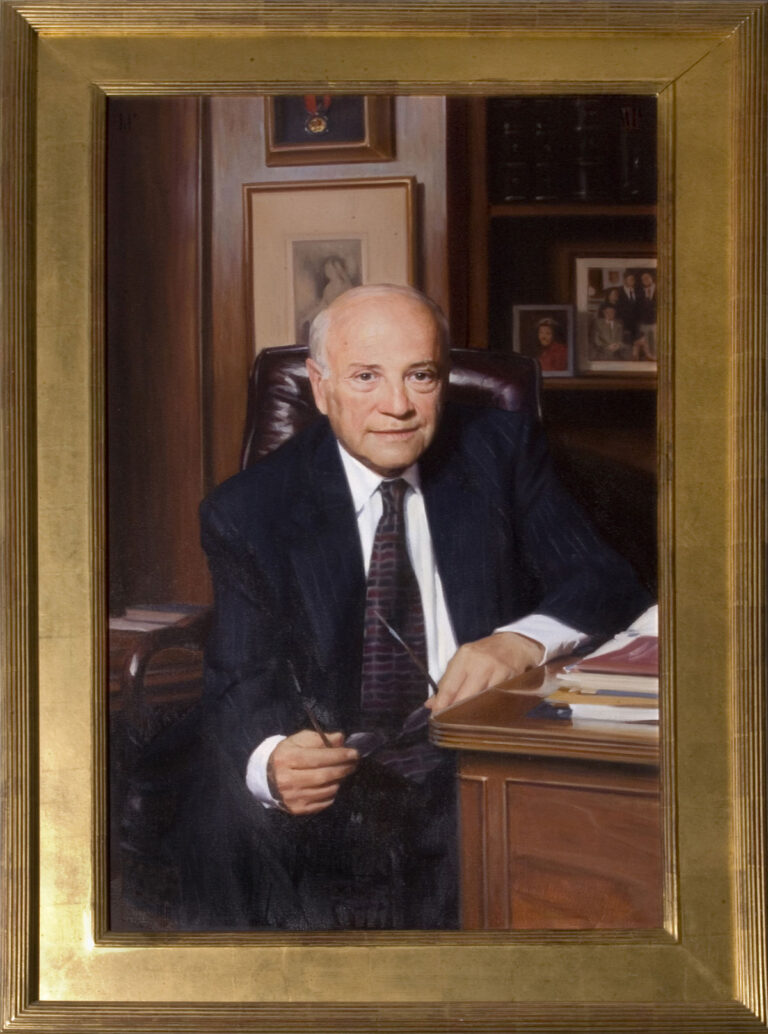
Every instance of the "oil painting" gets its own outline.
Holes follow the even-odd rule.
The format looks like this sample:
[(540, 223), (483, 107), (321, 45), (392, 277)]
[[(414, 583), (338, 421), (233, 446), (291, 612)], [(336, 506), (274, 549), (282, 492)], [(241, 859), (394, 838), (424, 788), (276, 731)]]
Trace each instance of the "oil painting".
[[(117, 931), (396, 929), (651, 929), (662, 927), (663, 870), (659, 770), (659, 722), (627, 708), (575, 717), (576, 700), (547, 704), (568, 657), (659, 627), (635, 625), (655, 602), (657, 588), (655, 391), (629, 382), (608, 392), (541, 390), (539, 379), (574, 378), (573, 305), (534, 305), (558, 290), (543, 262), (568, 219), (597, 241), (630, 229), (655, 247), (653, 148), (643, 150), (645, 194), (619, 211), (599, 205), (599, 175), (589, 181), (577, 155), (559, 164), (557, 216), (507, 202), (488, 220), (494, 246), (466, 245), (468, 261), (498, 280), (510, 250), (533, 267), (526, 278), (488, 294), (485, 324), (468, 322), (465, 301), (434, 275), (457, 262), (447, 245), (447, 226), (489, 195), (482, 169), (502, 163), (513, 110), (525, 126), (540, 116), (536, 98), (392, 97), (398, 117), (397, 163), (334, 179), (257, 179), (267, 173), (265, 140), (245, 138), (231, 128), (247, 109), (255, 126), (268, 97), (114, 98), (107, 103), (107, 326), (110, 552), (110, 924)], [(352, 500), (331, 455), (315, 493), (341, 492), (332, 534), (306, 501), (323, 450), (284, 487), (262, 560), (255, 539), (238, 559), (218, 505), (329, 432), (315, 405), (324, 405), (328, 345), (306, 347), (323, 324), (378, 302), (364, 291), (377, 283), (392, 310), (417, 303), (404, 290), (426, 287), (426, 247), (441, 314), (456, 328), (441, 346), (447, 409), (440, 425), (423, 389), (398, 416), (384, 404), (372, 411), (376, 422), (437, 425), (437, 436), (391, 465), (347, 428), (354, 398), (327, 415), (343, 454), (377, 476), (417, 463), (425, 502), (440, 602), (431, 604), (430, 577), (418, 585), (426, 637), (394, 601), (385, 629), (360, 629), (364, 573), (352, 561), (360, 546), (348, 526)], [(517, 479), (528, 462), (540, 469), (527, 517), (512, 512), (503, 449), (482, 488), (457, 492), (430, 470), (443, 448), (445, 468), (476, 463), (443, 442), (468, 420), (484, 436), (485, 406), (503, 411), (513, 438), (525, 424), (550, 434), (553, 459), (517, 458)], [(417, 682), (401, 727), (367, 713), (368, 644), (390, 651), (399, 686)], [(537, 644), (530, 656), (500, 660), (492, 679), (450, 692), (452, 656), (485, 636), (493, 644)], [(281, 791), (281, 758), (296, 738), (313, 742), (330, 782), (317, 812), (317, 790), (293, 791), (305, 755), (289, 755), (291, 788)], [(484, 162), (466, 153), (460, 189), (440, 178), (459, 124), (484, 130)], [(482, 746), (485, 720), (473, 710), (491, 700), (499, 682), (513, 709), (497, 731), (505, 745)], [(511, 291), (519, 344), (515, 354), (486, 347)], [(590, 110), (620, 149), (622, 107), (612, 95), (594, 98)], [(387, 322), (387, 346), (365, 376), (390, 382), (401, 330)], [(472, 796), (480, 779), (511, 814), (505, 834)], [(453, 745), (459, 729), (488, 754), (487, 765), (504, 775), (506, 789)], [(567, 538), (589, 545), (581, 563), (546, 566), (537, 553), (568, 552)], [(489, 506), (509, 508), (521, 547), (482, 515)], [(430, 225), (414, 202), (417, 190), (436, 193), (441, 218)], [(580, 843), (568, 815), (589, 813), (600, 836)], [(572, 105), (560, 104), (559, 140), (581, 132)], [(531, 791), (512, 790), (516, 770), (536, 756)], [(560, 766), (579, 772), (573, 789), (556, 788)], [(514, 862), (509, 876), (493, 859), (497, 842)], [(476, 511), (464, 545), (459, 534), (467, 507)], [(617, 846), (630, 843), (634, 864), (621, 866)], [(616, 262), (595, 259), (597, 274), (610, 277)], [(254, 535), (257, 492), (242, 536)], [(250, 169), (246, 183), (227, 176), (229, 167)], [(238, 726), (214, 733), (230, 711)], [(169, 409), (164, 386), (174, 382), (176, 403)], [(416, 707), (436, 694), (436, 713)], [(530, 156), (533, 198), (539, 159)], [(428, 820), (420, 813), (419, 795), (429, 797)], [(578, 503), (560, 501), (563, 481)], [(423, 661), (409, 657), (421, 636)], [(434, 137), (427, 154), (418, 128)], [(603, 587), (588, 605), (590, 581)], [(561, 514), (545, 534), (548, 511)], [(560, 743), (559, 763), (544, 757)], [(248, 311), (252, 331), (235, 321)], [(604, 165), (620, 162), (606, 146)], [(581, 610), (561, 601), (575, 593)], [(233, 637), (245, 643), (234, 660)]]
[[(4, 529), (2, 1026), (23, 1029), (308, 1031), (692, 1029), (714, 1033), (765, 1029), (765, 539), (765, 309), (765, 2), (513, 2), (362, 5), (336, 0), (129, 5), (78, 0), (3, 0), (1, 126)], [(343, 467), (345, 447), (385, 473), (366, 541), (426, 518), (451, 633), (465, 644), (504, 635), (527, 670), (478, 694), (457, 692), (447, 707), (416, 706), (383, 736), (335, 708), (360, 675), (367, 548), (335, 549), (357, 534)], [(370, 269), (312, 318), (314, 357), (298, 342), (292, 243), (340, 240), (349, 281), (365, 233), (330, 224), (286, 233), (263, 283), (281, 282), (256, 305), (245, 188), (368, 180), (411, 182), (405, 217), (379, 224), (411, 231), (402, 273), (381, 297)], [(542, 377), (534, 359), (509, 348), (514, 306), (577, 306), (575, 259), (598, 256), (655, 276), (656, 354), (593, 370), (598, 354), (580, 353), (572, 377)], [(576, 554), (559, 547), (575, 513), (601, 557), (611, 556), (647, 606), (638, 620), (602, 598), (624, 641), (581, 642), (541, 666), (546, 627), (495, 625), (534, 614), (533, 582)], [(268, 154), (268, 99), (300, 97), (326, 118), (335, 95), (361, 98), (391, 137), (358, 159), (300, 143), (295, 158)], [(320, 804), (339, 788), (342, 823), (301, 815), (276, 763), (272, 732), (342, 761), (321, 786)], [(361, 375), (355, 406), (338, 406), (338, 315), (362, 303), (399, 332)], [(452, 760), (458, 828), (436, 789), (423, 826), (375, 765), (409, 758)], [(371, 627), (429, 703), (448, 686), (412, 616), (373, 613)], [(387, 429), (372, 455), (348, 419), (386, 386), (415, 341), (422, 353), (392, 397), (408, 399), (414, 425)], [(502, 441), (518, 449), (517, 501), (556, 475), (571, 502), (518, 519), (495, 479)], [(330, 465), (302, 469), (344, 506), (321, 513), (282, 462), (312, 446)], [(292, 438), (263, 417), (264, 386), (306, 426)], [(178, 894), (208, 907), (221, 874), (231, 894), (229, 916), (181, 913)], [(400, 863), (402, 823), (414, 830), (426, 864), (382, 872), (378, 860)], [(280, 310), (278, 338), (259, 342), (253, 313)], [(601, 610), (593, 596), (575, 591), (561, 617)], [(550, 446), (546, 475), (529, 463), (544, 427)], [(530, 556), (509, 584), (499, 553)], [(328, 630), (358, 628), (353, 650), (340, 650)], [(598, 719), (601, 708), (636, 708), (635, 721)], [(447, 843), (456, 850), (436, 881), (430, 868)], [(199, 819), (195, 837), (179, 837), (179, 815)], [(451, 332), (452, 373), (446, 386), (444, 314)], [(264, 723), (264, 710), (280, 699), (291, 713)], [(321, 221), (333, 191), (323, 187), (313, 217)], [(412, 447), (424, 482), (407, 481)], [(405, 312), (417, 336), (401, 351)], [(282, 479), (279, 494), (260, 492), (265, 478)], [(620, 144), (606, 165), (601, 137)], [(221, 752), (223, 721), (235, 750)], [(431, 892), (430, 916), (412, 918)], [(297, 820), (320, 835), (296, 838)], [(339, 895), (327, 910), (329, 874)]]

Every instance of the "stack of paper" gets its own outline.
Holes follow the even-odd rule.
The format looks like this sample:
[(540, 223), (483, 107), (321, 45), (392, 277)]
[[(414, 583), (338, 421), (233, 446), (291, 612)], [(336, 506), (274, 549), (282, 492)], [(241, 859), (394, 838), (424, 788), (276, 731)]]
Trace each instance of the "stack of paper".
[(639, 629), (629, 630), (578, 662), (569, 666), (557, 676), (563, 687), (547, 698), (550, 703), (570, 706), (572, 717), (627, 722), (658, 721), (658, 639), (646, 622), (645, 634), (637, 634)]
[(146, 604), (127, 608), (121, 616), (109, 616), (109, 630), (114, 631), (125, 631), (152, 632), (160, 628), (177, 624), (184, 619), (200, 612), (206, 608), (192, 604), (174, 604), (162, 605)]

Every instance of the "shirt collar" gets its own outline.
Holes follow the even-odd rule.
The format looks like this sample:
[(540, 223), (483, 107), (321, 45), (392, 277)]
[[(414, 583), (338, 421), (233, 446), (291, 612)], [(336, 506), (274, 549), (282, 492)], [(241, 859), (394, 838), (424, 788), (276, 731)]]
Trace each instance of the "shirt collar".
[[(337, 444), (342, 463), (352, 497), (355, 512), (358, 516), (379, 487), (384, 478), (372, 471), (349, 453), (337, 439)], [(414, 463), (400, 475), (415, 491), (420, 491), (420, 478), (418, 464)]]

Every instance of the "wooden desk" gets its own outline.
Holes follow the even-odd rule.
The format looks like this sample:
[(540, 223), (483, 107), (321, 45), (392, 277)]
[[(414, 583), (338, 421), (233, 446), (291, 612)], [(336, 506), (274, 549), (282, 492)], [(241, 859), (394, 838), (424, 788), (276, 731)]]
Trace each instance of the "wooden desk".
[(562, 661), (531, 672), (440, 713), (430, 722), (430, 738), (438, 745), (459, 750), (459, 773), (462, 891), (462, 926), (466, 929), (639, 929), (661, 927), (663, 878), (658, 761), (658, 726), (540, 717), (530, 713), (542, 707), (541, 698), (555, 689), (554, 676)]

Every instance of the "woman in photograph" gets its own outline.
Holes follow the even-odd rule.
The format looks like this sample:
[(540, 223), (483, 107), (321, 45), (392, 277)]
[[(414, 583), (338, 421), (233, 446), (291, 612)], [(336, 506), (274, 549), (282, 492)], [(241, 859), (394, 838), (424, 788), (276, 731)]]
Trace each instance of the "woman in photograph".
[(322, 292), (322, 300), (319, 308), (325, 308), (338, 296), (355, 285), (347, 269), (346, 263), (340, 256), (334, 255), (325, 260), (323, 267), (323, 278), (325, 282)]
[(350, 273), (344, 258), (337, 254), (333, 254), (323, 259), (321, 267), (315, 273), (316, 286), (315, 291), (315, 298), (307, 309), (301, 314), (298, 324), (297, 343), (307, 344), (308, 339), (309, 327), (315, 316), (329, 305), (337, 297), (352, 287), (360, 285), (359, 277), (353, 277)]
[(536, 323), (537, 343), (537, 355), (543, 372), (553, 372), (568, 371), (568, 350), (561, 324), (550, 317), (544, 317)]

